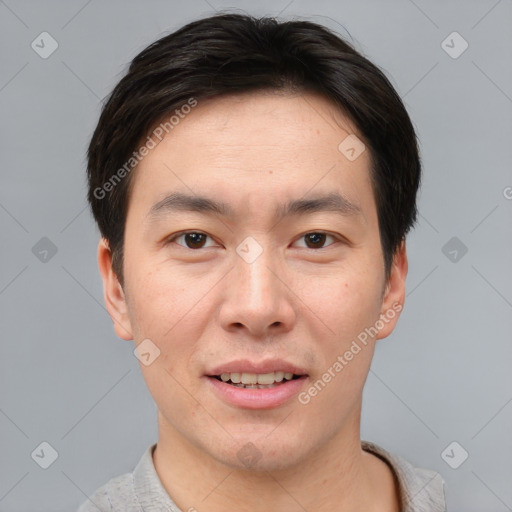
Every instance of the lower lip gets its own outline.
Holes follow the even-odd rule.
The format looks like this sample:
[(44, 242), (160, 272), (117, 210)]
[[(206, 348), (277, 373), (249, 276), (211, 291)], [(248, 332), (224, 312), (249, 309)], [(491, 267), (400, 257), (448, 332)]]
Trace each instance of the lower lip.
[(252, 409), (270, 409), (282, 405), (300, 392), (300, 390), (304, 385), (307, 376), (301, 376), (300, 378), (288, 381), (282, 384), (279, 384), (272, 388), (262, 389), (253, 389), (241, 388), (228, 384), (213, 377), (207, 377), (217, 395), (224, 401), (232, 405), (243, 408)]

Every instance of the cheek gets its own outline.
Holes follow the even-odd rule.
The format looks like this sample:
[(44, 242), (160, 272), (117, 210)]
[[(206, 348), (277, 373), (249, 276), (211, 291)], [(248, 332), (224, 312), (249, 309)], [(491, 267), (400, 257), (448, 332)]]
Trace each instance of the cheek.
[(159, 363), (171, 371), (184, 366), (195, 348), (193, 341), (198, 338), (198, 333), (201, 328), (201, 312), (204, 305), (201, 300), (209, 289), (208, 284), (196, 281), (192, 282), (181, 276), (179, 272), (169, 272), (163, 266), (151, 264), (145, 272), (141, 265), (131, 275), (130, 289), (133, 290), (129, 304), (129, 312), (134, 329), (135, 339), (139, 341), (148, 338), (159, 348), (161, 355), (158, 359)]
[(151, 269), (144, 272), (141, 266), (138, 267), (138, 277), (131, 280), (132, 288), (135, 292), (130, 312), (134, 320), (137, 341), (148, 338), (157, 346), (160, 354), (150, 366), (140, 365), (141, 371), (148, 388), (160, 411), (168, 418), (174, 418), (172, 424), (185, 417), (192, 421), (198, 404), (192, 397), (194, 393), (193, 383), (195, 366), (193, 362), (199, 349), (196, 341), (201, 338), (204, 318), (209, 318), (204, 311), (204, 301), (199, 300), (206, 294), (198, 282), (190, 283), (177, 272), (167, 272), (164, 266), (148, 265)]
[(366, 329), (373, 325), (379, 317), (380, 305), (379, 295), (372, 284), (362, 279), (330, 280), (323, 293), (318, 295), (317, 302), (323, 305), (320, 314), (324, 323), (329, 327), (328, 335), (318, 336), (316, 342), (317, 348), (322, 354), (322, 362), (316, 374), (311, 376), (310, 387), (306, 389), (301, 402), (306, 407), (311, 407), (316, 413), (311, 415), (318, 427), (334, 433), (359, 403), (362, 392), (372, 360), (375, 344), (373, 339), (367, 333)]
[(379, 316), (381, 305), (381, 288), (380, 284), (381, 276), (376, 272), (372, 272), (371, 268), (367, 267), (362, 271), (352, 268), (332, 273), (329, 277), (325, 277), (321, 286), (313, 293), (309, 293), (305, 302), (317, 315), (323, 322), (328, 329), (328, 337), (333, 343), (333, 348), (341, 349), (367, 327), (373, 324)]
[(349, 418), (355, 420), (358, 416), (355, 412), (361, 404), (361, 397), (370, 366), (374, 351), (374, 343), (363, 344), (359, 341), (353, 342), (350, 337), (349, 340), (339, 340), (328, 347), (329, 354), (322, 372), (311, 377), (310, 385), (304, 392), (299, 395), (299, 401), (304, 410), (304, 418), (308, 417), (307, 429), (322, 432), (325, 437), (330, 438), (339, 432), (340, 425), (345, 425)]
[(322, 363), (318, 373), (311, 377), (315, 388), (310, 390), (316, 398), (318, 407), (333, 408), (330, 413), (333, 417), (342, 415), (354, 404), (354, 400), (360, 395), (370, 367), (374, 349), (374, 340), (369, 330), (379, 318), (381, 299), (379, 282), (380, 276), (371, 272), (367, 267), (366, 272), (358, 272), (352, 269), (348, 272), (335, 274), (343, 277), (325, 279), (322, 287), (314, 295), (310, 294), (306, 303), (322, 321), (321, 325), (329, 327), (316, 335), (317, 350), (322, 353)]

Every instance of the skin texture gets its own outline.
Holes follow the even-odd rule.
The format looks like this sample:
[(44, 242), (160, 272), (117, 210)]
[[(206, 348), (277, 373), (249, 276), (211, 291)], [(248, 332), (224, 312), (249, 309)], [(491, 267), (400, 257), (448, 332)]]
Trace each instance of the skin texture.
[[(404, 303), (407, 261), (404, 243), (395, 256), (390, 278), (386, 282), (376, 208), (370, 181), (370, 155), (368, 149), (352, 162), (337, 147), (348, 134), (358, 134), (356, 127), (323, 97), (308, 93), (292, 95), (260, 92), (201, 101), (142, 161), (135, 172), (126, 223), (124, 262), (125, 285), (123, 290), (112, 270), (108, 245), (102, 238), (98, 248), (98, 263), (104, 283), (104, 298), (118, 337), (138, 344), (148, 337), (161, 352), (151, 365), (140, 367), (158, 409), (159, 441), (153, 459), (162, 483), (181, 509), (214, 512), (222, 510), (353, 511), (399, 511), (397, 491), (391, 470), (382, 460), (360, 449), (360, 424), (362, 393), (377, 340), (390, 335), (399, 316), (398, 311), (352, 360), (306, 405), (295, 397), (277, 408), (254, 410), (228, 405), (214, 393), (206, 375), (214, 366), (241, 358), (259, 362), (279, 357), (304, 369), (308, 375), (302, 390), (307, 390), (348, 349), (357, 336), (395, 306)], [(149, 208), (173, 191), (201, 195), (227, 202), (237, 214), (232, 219), (192, 212), (174, 212), (151, 222), (148, 217)], [(320, 212), (277, 220), (272, 216), (278, 203), (337, 191), (361, 210), (355, 215)], [(248, 235), (255, 239), (263, 252), (249, 264), (235, 250)], [(250, 442), (256, 447), (260, 458), (249, 470), (236, 453)], [(188, 229), (209, 235), (195, 245), (182, 236), (170, 241), (170, 236)], [(320, 231), (332, 235), (314, 245), (303, 235)]]

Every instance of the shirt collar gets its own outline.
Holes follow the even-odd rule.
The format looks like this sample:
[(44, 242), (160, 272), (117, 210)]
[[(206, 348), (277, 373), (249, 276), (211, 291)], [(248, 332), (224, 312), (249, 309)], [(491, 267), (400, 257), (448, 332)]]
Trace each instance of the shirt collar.
[[(445, 512), (446, 508), (444, 493), (444, 482), (440, 475), (434, 471), (420, 468), (416, 468), (404, 459), (385, 450), (376, 444), (366, 441), (361, 441), (362, 450), (375, 454), (390, 466), (398, 482), (402, 512)], [(133, 472), (134, 490), (143, 512), (182, 512), (172, 500), (163, 486), (156, 471), (153, 460), (153, 453), (156, 446), (156, 442), (146, 450)]]

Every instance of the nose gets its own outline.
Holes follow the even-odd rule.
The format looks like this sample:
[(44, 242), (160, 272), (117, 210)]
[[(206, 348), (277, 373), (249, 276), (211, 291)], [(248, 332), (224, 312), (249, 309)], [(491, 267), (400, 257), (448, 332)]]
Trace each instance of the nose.
[(224, 287), (224, 298), (220, 312), (220, 319), (221, 325), (225, 330), (233, 332), (246, 331), (247, 335), (254, 337), (266, 337), (291, 330), (295, 321), (296, 313), (292, 303), (294, 295), (289, 283), (289, 277), (285, 276), (284, 266), (278, 263), (276, 256), (271, 254), (269, 250), (264, 250), (254, 261), (249, 262), (237, 255), (235, 259), (235, 267), (228, 275)]

